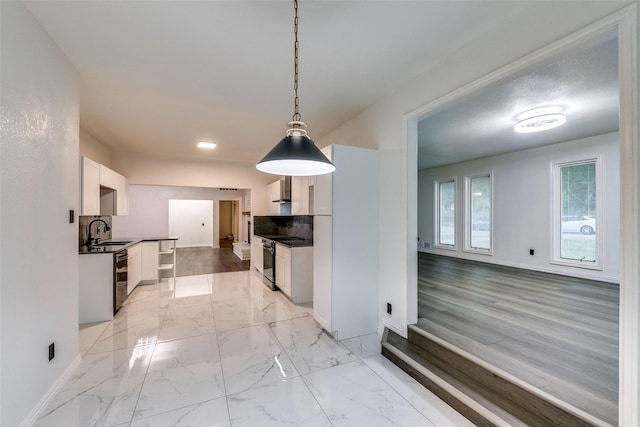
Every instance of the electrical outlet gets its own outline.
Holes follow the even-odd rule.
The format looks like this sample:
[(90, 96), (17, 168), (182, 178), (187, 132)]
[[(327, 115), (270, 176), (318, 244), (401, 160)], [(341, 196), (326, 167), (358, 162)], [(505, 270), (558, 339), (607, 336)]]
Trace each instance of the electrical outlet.
[(49, 346), (48, 349), (48, 360), (51, 361), (55, 356), (55, 343), (52, 342)]
[(69, 223), (74, 223), (75, 221), (75, 214), (74, 210), (70, 210), (69, 213)]
[(533, 256), (534, 254), (534, 249), (530, 249), (529, 252), (529, 254)]
[(392, 305), (391, 303), (387, 303), (387, 314), (391, 315), (392, 313)]

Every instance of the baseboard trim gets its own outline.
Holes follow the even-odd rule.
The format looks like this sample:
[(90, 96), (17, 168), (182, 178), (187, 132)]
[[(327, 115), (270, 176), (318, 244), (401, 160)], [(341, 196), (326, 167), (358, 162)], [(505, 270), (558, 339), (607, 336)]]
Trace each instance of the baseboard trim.
[(408, 335), (407, 327), (395, 323), (385, 319), (382, 319), (379, 325), (378, 330), (379, 335), (382, 335), (381, 331), (383, 331), (385, 327), (391, 330), (406, 339)]
[(79, 352), (74, 359), (58, 378), (51, 386), (49, 389), (42, 397), (25, 418), (19, 425), (19, 427), (30, 427), (39, 417), (41, 413), (55, 395), (62, 387), (66, 381), (80, 363), (82, 358)]
[(430, 249), (423, 249), (421, 248), (417, 251), (423, 253), (443, 256), (465, 260), (490, 264), (527, 270), (553, 274), (590, 280), (617, 284), (621, 283), (619, 278), (606, 275), (600, 275), (594, 276), (592, 272), (599, 272), (596, 270), (579, 269), (582, 271), (569, 272), (551, 267), (539, 266), (501, 260), (496, 260), (485, 256), (485, 258), (461, 256), (460, 254), (452, 252), (446, 252)]

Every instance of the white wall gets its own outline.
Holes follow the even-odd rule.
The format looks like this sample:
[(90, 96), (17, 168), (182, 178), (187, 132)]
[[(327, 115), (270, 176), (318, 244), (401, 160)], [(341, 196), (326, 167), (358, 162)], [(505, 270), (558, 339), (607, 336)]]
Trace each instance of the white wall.
[(85, 131), (80, 128), (79, 139), (79, 151), (81, 156), (85, 156), (100, 164), (104, 165), (111, 168), (111, 154), (109, 149), (99, 141)]
[[(408, 191), (415, 191), (415, 182), (410, 183), (408, 165), (416, 153), (408, 151), (404, 116), (437, 99), (573, 32), (621, 8), (630, 2), (576, 2), (544, 2), (544, 8), (537, 2), (505, 2), (505, 12), (494, 16), (495, 21), (486, 23), (486, 33), (475, 39), (459, 50), (451, 53), (447, 59), (402, 86), (393, 94), (381, 100), (331, 133), (316, 140), (320, 147), (335, 143), (378, 148), (380, 152), (379, 279), (379, 317), (382, 323), (404, 334), (407, 324), (416, 322), (416, 296), (407, 294), (408, 274), (417, 268), (416, 233), (410, 232), (408, 220), (414, 213), (409, 212), (408, 204), (416, 196)], [(394, 305), (393, 315), (386, 315), (386, 301)]]
[[(418, 233), (421, 242), (434, 242), (434, 180), (457, 177), (457, 222), (456, 233), (458, 242), (456, 251), (434, 248), (427, 251), (438, 254), (568, 275), (615, 282), (619, 281), (620, 230), (619, 137), (618, 132), (569, 142), (420, 171), (418, 177)], [(598, 158), (602, 181), (601, 201), (603, 210), (598, 218), (597, 233), (602, 237), (602, 271), (563, 266), (549, 263), (552, 259), (552, 226), (550, 222), (552, 206), (552, 163), (588, 159)], [(464, 186), (464, 176), (492, 172), (493, 195), (493, 256), (463, 252)], [(529, 255), (529, 248), (535, 249), (535, 256)]]
[(222, 163), (211, 161), (154, 158), (126, 153), (111, 153), (112, 168), (127, 177), (131, 184), (136, 184), (215, 188), (238, 188), (251, 190), (251, 215), (268, 215), (268, 207), (266, 203), (266, 186), (275, 180), (274, 176), (257, 171), (255, 165)]
[[(129, 216), (112, 216), (112, 238), (117, 239), (143, 237), (159, 237), (166, 236), (169, 232), (169, 199), (186, 200), (213, 200), (213, 247), (219, 247), (219, 200), (235, 200), (243, 197), (247, 190), (241, 189), (234, 191), (224, 190), (213, 188), (187, 187), (156, 185), (134, 185), (129, 186)], [(246, 224), (242, 224), (241, 234), (246, 240)], [(246, 217), (240, 219), (246, 221)]]
[(181, 236), (177, 243), (176, 247), (201, 247), (206, 246), (213, 247), (213, 200), (181, 200), (171, 199), (169, 202), (169, 234), (173, 236)]
[[(79, 179), (78, 144), (79, 122), (79, 77), (72, 65), (26, 10), (21, 2), (2, 2), (1, 7), (1, 66), (2, 126), (1, 147), (0, 298), (1, 330), (0, 353), (0, 426), (18, 426), (32, 418), (42, 400), (79, 358), (78, 323), (78, 223), (69, 224), (69, 210), (74, 209), (77, 215), (79, 207)], [(48, 363), (48, 345), (55, 341), (56, 357)]]

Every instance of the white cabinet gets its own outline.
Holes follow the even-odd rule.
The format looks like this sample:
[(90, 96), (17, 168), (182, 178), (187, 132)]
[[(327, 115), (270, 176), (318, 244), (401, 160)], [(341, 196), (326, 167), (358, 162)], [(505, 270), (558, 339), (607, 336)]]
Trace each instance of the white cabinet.
[(127, 178), (108, 168), (82, 155), (81, 160), (81, 211), (80, 215), (128, 215), (129, 207), (129, 182)]
[(80, 215), (100, 215), (100, 165), (96, 162), (84, 156), (81, 159), (81, 210)]
[[(314, 177), (313, 194), (313, 209), (311, 213), (317, 215), (332, 215), (333, 201), (333, 195), (332, 191), (335, 172), (330, 174), (319, 175)], [(332, 145), (321, 150), (329, 160), (333, 161), (333, 154)], [(371, 185), (376, 186), (377, 178), (376, 176), (374, 181), (373, 179)], [(367, 164), (362, 166), (367, 169)], [(375, 166), (377, 171), (377, 160)]]
[(127, 293), (130, 294), (141, 280), (142, 274), (142, 243), (138, 243), (133, 245), (128, 248), (128, 256), (127, 265), (128, 269), (127, 274), (128, 274)]
[(332, 174), (317, 176), (315, 182), (315, 201), (313, 261), (313, 316), (326, 330), (340, 340), (376, 332), (378, 325), (378, 205), (378, 153), (374, 150), (336, 145), (331, 145), (326, 153), (336, 166), (336, 171)]
[(125, 177), (119, 174), (118, 175), (118, 179), (116, 191), (117, 191), (116, 196), (117, 201), (116, 206), (116, 215), (129, 215), (129, 180)]
[(118, 188), (119, 182), (118, 174), (114, 171), (103, 165), (100, 165), (100, 186), (108, 188), (115, 190)]
[(251, 255), (251, 261), (253, 264), (254, 268), (263, 274), (263, 254), (262, 239), (254, 235), (251, 245), (252, 252)]
[(141, 255), (141, 274), (140, 281), (157, 280), (158, 276), (159, 256), (159, 241), (143, 241), (141, 244), (142, 248)]
[(114, 312), (114, 279), (113, 275), (114, 261), (114, 253), (105, 253), (103, 254), (85, 254), (79, 255), (79, 324), (107, 321), (113, 320)]
[(295, 303), (304, 303), (311, 302), (313, 298), (313, 247), (306, 247), (290, 248), (280, 244), (276, 244), (276, 258), (275, 275), (276, 285), (284, 293)]
[(332, 250), (333, 246), (332, 231), (332, 216), (318, 216), (314, 218), (314, 227), (313, 231), (314, 235), (313, 259), (314, 263), (313, 278), (314, 285), (313, 292), (313, 317), (319, 322), (322, 327), (328, 331), (333, 332), (331, 311), (332, 307)]
[(133, 245), (128, 248), (128, 277), (127, 290), (129, 295), (139, 283), (143, 281), (158, 280), (158, 269), (159, 241), (143, 241)]
[(309, 215), (313, 212), (310, 209), (310, 200), (312, 196), (309, 194), (313, 191), (314, 177), (308, 176), (293, 176), (291, 184), (291, 193), (292, 215)]
[(275, 282), (277, 287), (289, 297), (291, 294), (291, 253), (290, 249), (280, 244), (276, 244), (275, 269)]
[[(129, 207), (129, 182), (127, 178), (103, 165), (100, 165), (100, 180), (102, 203), (101, 215), (128, 215)], [(114, 191), (104, 190), (109, 189)]]
[(280, 215), (280, 204), (272, 202), (275, 200), (279, 200), (280, 198), (281, 185), (279, 180), (272, 183), (267, 186), (267, 192), (266, 190), (267, 198), (267, 203), (268, 211), (269, 215)]

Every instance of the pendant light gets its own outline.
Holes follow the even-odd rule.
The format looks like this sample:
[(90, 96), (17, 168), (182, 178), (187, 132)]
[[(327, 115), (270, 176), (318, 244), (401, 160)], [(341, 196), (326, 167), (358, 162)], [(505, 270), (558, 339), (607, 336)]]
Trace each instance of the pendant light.
[(295, 12), (294, 25), (294, 113), (285, 136), (256, 166), (258, 170), (272, 174), (290, 176), (303, 176), (320, 175), (333, 172), (336, 168), (317, 147), (313, 141), (308, 137), (305, 123), (301, 121), (301, 116), (299, 112), (298, 83), (298, 1), (294, 0), (294, 8)]

